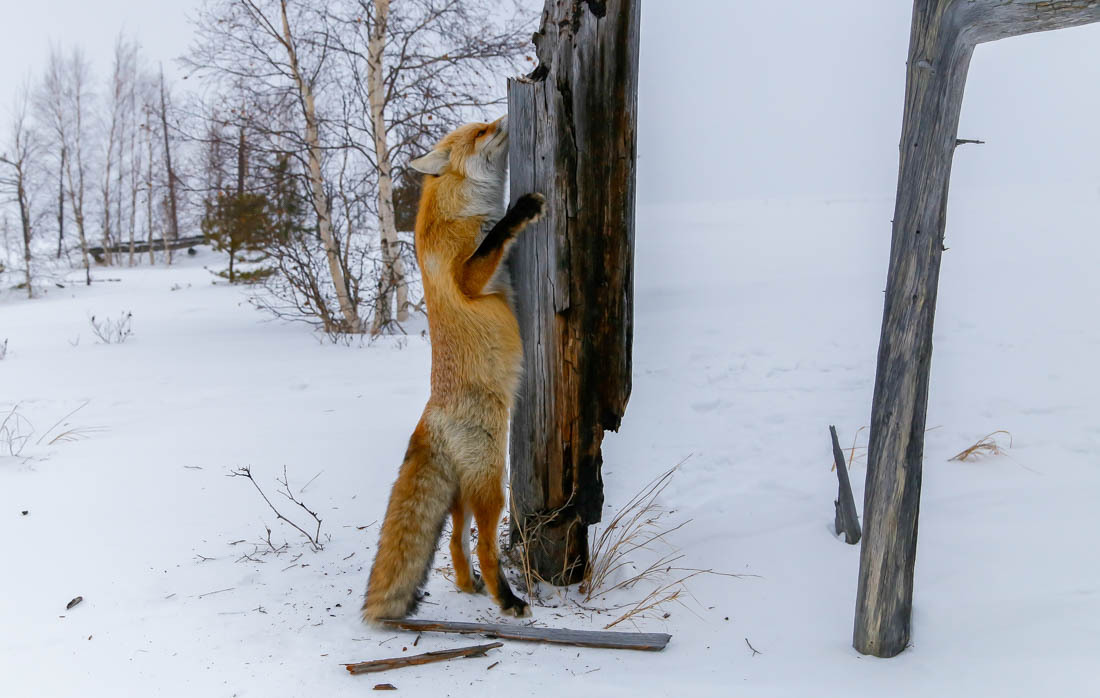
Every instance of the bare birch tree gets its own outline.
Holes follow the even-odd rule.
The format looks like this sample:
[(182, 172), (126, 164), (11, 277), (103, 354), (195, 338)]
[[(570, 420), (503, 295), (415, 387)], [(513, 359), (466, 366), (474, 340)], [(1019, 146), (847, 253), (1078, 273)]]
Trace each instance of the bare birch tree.
[[(364, 135), (373, 148), (369, 155), (377, 174), (377, 210), (382, 268), (378, 278), (372, 332), (382, 332), (395, 316), (398, 322), (408, 319), (408, 282), (394, 212), (394, 165), (413, 159), (456, 123), (480, 116), (490, 107), (504, 104), (503, 77), (517, 72), (519, 59), (527, 49), (534, 16), (513, 3), (496, 0), (402, 0), (391, 13), (389, 0), (345, 0), (330, 5), (330, 38), (346, 59), (342, 66), (347, 91), (359, 108), (351, 113), (351, 147)], [(368, 119), (355, 118), (355, 114), (366, 114)]]
[(5, 166), (0, 178), (0, 190), (14, 198), (18, 208), (22, 235), (25, 284), (28, 298), (33, 298), (32, 257), (33, 217), (31, 195), (32, 178), (31, 171), (38, 146), (37, 140), (31, 128), (28, 115), (29, 88), (25, 85), (16, 99), (7, 143), (0, 148), (0, 165)]
[(59, 196), (59, 234), (63, 234), (64, 214), (64, 198), (68, 199), (78, 236), (86, 284), (91, 284), (90, 260), (86, 230), (85, 204), (86, 174), (89, 167), (87, 145), (92, 96), (90, 91), (91, 68), (82, 52), (75, 48), (67, 57), (55, 46), (50, 52), (43, 81), (35, 97), (35, 108), (50, 137), (52, 149), (59, 153), (59, 178), (63, 180), (64, 194)]
[(159, 84), (159, 116), (163, 141), (163, 150), (167, 191), (166, 206), (169, 226), (163, 237), (166, 262), (169, 266), (172, 262), (172, 249), (169, 243), (169, 239), (174, 240), (179, 238), (179, 223), (177, 189), (177, 177), (172, 162), (172, 150), (169, 134), (168, 114), (169, 110), (164, 75), (162, 66), (160, 73)]
[[(325, 11), (325, 3), (288, 5), (286, 1), (223, 0), (208, 5), (198, 19), (199, 42), (189, 58), (190, 67), (207, 77), (223, 81), (228, 89), (239, 94), (250, 105), (246, 113), (256, 115), (274, 108), (294, 108), (297, 123), (268, 128), (268, 134), (301, 161), (327, 271), (339, 311), (335, 314), (321, 308), (310, 306), (314, 315), (323, 319), (327, 331), (362, 332), (352, 279), (348, 276), (333, 229), (333, 218), (325, 170), (324, 120), (318, 105), (318, 89), (323, 80), (328, 53), (323, 39), (317, 40), (316, 28)], [(268, 113), (276, 122), (280, 115)], [(296, 253), (292, 259), (305, 259)]]

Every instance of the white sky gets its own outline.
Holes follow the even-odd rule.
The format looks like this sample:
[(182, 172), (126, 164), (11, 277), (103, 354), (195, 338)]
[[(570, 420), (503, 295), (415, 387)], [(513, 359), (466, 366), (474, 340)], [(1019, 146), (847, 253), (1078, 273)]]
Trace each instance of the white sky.
[[(779, 3), (768, 0), (650, 0), (643, 5), (640, 90), (639, 203), (793, 196), (892, 196), (895, 185), (905, 63), (911, 3), (907, 0), (845, 0), (833, 4), (809, 0)], [(1094, 26), (1017, 38), (978, 47), (972, 66), (960, 135), (987, 140), (984, 146), (970, 146), (956, 158), (955, 187), (1066, 180), (1092, 183), (1100, 192), (1100, 135), (1094, 126), (1100, 113), (1100, 26)], [(186, 18), (199, 1), (71, 0), (5, 1), (4, 23), (9, 29), (0, 45), (0, 103), (6, 108), (23, 76), (40, 72), (51, 41), (83, 46), (101, 76), (109, 69), (114, 38), (122, 27), (139, 39), (147, 55), (172, 71), (171, 59), (185, 51), (191, 34)]]

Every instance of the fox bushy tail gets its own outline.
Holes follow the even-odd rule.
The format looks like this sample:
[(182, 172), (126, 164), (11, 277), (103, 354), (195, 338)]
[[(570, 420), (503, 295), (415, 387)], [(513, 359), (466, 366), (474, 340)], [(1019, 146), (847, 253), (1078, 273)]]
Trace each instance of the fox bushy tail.
[(443, 525), (456, 495), (456, 485), (433, 460), (426, 426), (422, 421), (412, 435), (407, 452), (392, 490), (380, 533), (378, 547), (370, 575), (362, 613), (365, 621), (374, 622), (389, 618), (401, 618), (415, 611), (419, 601), (419, 589), (426, 583)]

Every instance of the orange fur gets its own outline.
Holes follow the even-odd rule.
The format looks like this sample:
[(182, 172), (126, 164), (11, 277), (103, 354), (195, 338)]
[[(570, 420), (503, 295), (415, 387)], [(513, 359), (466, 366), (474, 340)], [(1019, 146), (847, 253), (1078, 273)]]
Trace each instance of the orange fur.
[(480, 589), (468, 558), (469, 516), (475, 520), (479, 531), (477, 553), (485, 586), (505, 612), (525, 615), (528, 605), (513, 595), (500, 570), (497, 531), (504, 504), (503, 488), (509, 415), (521, 368), (522, 345), (507, 286), (494, 278), (512, 236), (543, 212), (520, 219), (511, 212), (484, 237), (481, 230), (500, 208), (505, 173), (507, 122), (503, 119), (491, 124), (467, 124), (444, 138), (431, 153), (412, 164), (426, 172), (416, 227), (417, 258), (422, 274), (432, 346), (431, 395), (412, 438), (389, 501), (363, 607), (363, 617), (369, 621), (403, 616), (415, 609), (417, 590), (425, 582), (443, 522), (449, 512), (454, 523), (450, 545), (458, 588), (469, 593)]

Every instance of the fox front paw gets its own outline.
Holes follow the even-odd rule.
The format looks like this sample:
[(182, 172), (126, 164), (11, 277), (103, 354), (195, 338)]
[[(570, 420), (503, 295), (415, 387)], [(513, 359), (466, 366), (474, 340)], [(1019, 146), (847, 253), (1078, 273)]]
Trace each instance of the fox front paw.
[(528, 224), (536, 222), (545, 215), (547, 206), (545, 197), (539, 193), (529, 193), (521, 196), (513, 206), (513, 210), (521, 220)]

